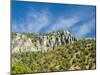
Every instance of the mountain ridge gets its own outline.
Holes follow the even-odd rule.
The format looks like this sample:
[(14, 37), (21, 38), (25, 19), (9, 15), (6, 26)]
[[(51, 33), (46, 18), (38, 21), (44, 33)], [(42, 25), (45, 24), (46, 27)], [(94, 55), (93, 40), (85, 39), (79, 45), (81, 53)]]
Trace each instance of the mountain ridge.
[(26, 33), (12, 32), (12, 53), (16, 52), (20, 52), (33, 51), (40, 51), (44, 52), (47, 51), (52, 48), (52, 49), (56, 47), (61, 45), (65, 45), (69, 43), (71, 43), (78, 40), (77, 38), (73, 36), (70, 32), (66, 31), (56, 31), (58, 32), (53, 32), (42, 34), (38, 34)]

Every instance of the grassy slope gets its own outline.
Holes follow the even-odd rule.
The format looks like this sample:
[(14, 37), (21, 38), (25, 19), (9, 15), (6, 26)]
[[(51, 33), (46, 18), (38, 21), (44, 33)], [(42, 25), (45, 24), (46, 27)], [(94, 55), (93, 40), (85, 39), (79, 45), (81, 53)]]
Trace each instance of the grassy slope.
[(60, 71), (75, 70), (79, 70), (83, 69), (81, 70), (90, 69), (95, 69), (96, 63), (96, 45), (95, 40), (82, 40), (78, 41), (74, 43), (70, 44), (66, 46), (60, 46), (56, 48), (53, 50), (48, 51), (47, 53), (35, 52), (31, 52), (21, 53), (13, 54), (12, 57), (12, 72), (13, 74), (26, 73), (44, 72), (49, 72)]

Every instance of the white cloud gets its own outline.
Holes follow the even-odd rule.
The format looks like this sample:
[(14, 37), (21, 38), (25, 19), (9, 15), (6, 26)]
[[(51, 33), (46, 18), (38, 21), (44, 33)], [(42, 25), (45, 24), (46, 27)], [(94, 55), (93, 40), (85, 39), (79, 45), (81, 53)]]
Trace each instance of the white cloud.
[(18, 22), (16, 23), (17, 22), (13, 23), (13, 29), (14, 31), (18, 31), (20, 28), (21, 30), (19, 31), (25, 32), (31, 32), (38, 33), (40, 29), (41, 29), (46, 26), (50, 23), (50, 19), (49, 16), (50, 18), (49, 13), (48, 11), (44, 11), (40, 13), (37, 11), (33, 9), (32, 10), (32, 11), (28, 13), (27, 13), (26, 17), (22, 20), (21, 21), (19, 24)]
[(95, 26), (95, 19), (92, 19), (87, 22), (83, 24), (79, 27), (76, 29), (79, 29), (75, 32), (75, 36), (76, 35), (79, 37), (85, 37), (88, 33), (92, 33), (91, 32)]
[(79, 21), (79, 18), (78, 17), (66, 18), (59, 17), (56, 21), (57, 22), (53, 25), (52, 26), (50, 30), (52, 31), (57, 30), (64, 29), (68, 29), (72, 27), (73, 25)]
[[(28, 32), (39, 33), (41, 29), (44, 30), (42, 29), (47, 27), (48, 29), (46, 29), (46, 32), (49, 32), (63, 29), (66, 30), (66, 29), (70, 29), (75, 30), (71, 33), (74, 33), (75, 36), (82, 37), (86, 36), (87, 34), (91, 32), (91, 31), (95, 26), (94, 27), (95, 23), (95, 19), (89, 20), (88, 22), (84, 23), (80, 26), (78, 27), (79, 26), (75, 26), (75, 28), (73, 28), (75, 24), (81, 21), (83, 19), (79, 16), (71, 16), (71, 18), (66, 18), (61, 16), (57, 18), (56, 19), (53, 23), (52, 21), (55, 19), (51, 16), (52, 14), (47, 10), (49, 9), (45, 9), (40, 12), (39, 12), (32, 8), (30, 12), (29, 11), (24, 19), (23, 20), (22, 18), (20, 23), (16, 22), (13, 23), (12, 27), (14, 31)], [(49, 28), (48, 27), (49, 25)]]
[(45, 30), (47, 31), (45, 32), (47, 32), (63, 29), (67, 29), (71, 27), (80, 20), (79, 19), (78, 17), (66, 18), (62, 17), (58, 17), (54, 23), (52, 23), (52, 22), (54, 18), (50, 16), (53, 15), (47, 10), (49, 9), (45, 9), (45, 11), (43, 10), (40, 12), (39, 12), (34, 9), (30, 7), (31, 9), (32, 10), (28, 12), (25, 18), (20, 20), (22, 22), (18, 23), (19, 22), (14, 23), (13, 28), (14, 31), (29, 32), (39, 33), (40, 30), (51, 24), (50, 28)]

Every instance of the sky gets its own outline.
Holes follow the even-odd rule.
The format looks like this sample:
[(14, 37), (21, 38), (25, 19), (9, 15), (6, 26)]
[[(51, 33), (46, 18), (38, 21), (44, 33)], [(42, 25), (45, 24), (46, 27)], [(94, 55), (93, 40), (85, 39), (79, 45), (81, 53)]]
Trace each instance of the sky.
[(82, 38), (95, 38), (96, 36), (96, 8), (95, 6), (83, 5), (64, 4), (50, 3), (33, 2), (16, 1), (14, 0), (12, 3), (12, 32), (27, 32), (40, 34), (42, 33), (46, 33), (54, 31), (64, 30), (68, 31), (74, 35), (75, 36)]

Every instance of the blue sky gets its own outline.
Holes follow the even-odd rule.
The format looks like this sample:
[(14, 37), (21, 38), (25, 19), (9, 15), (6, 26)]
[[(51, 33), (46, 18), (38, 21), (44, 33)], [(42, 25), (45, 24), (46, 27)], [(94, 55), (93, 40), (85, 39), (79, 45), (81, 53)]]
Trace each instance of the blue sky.
[(69, 4), (61, 4), (47, 3), (31, 2), (27, 2), (13, 1), (12, 4), (12, 31), (15, 32), (23, 32), (40, 33), (44, 33), (60, 30), (67, 30), (73, 34), (75, 36), (85, 38), (89, 37), (93, 37), (93, 39), (96, 35), (96, 22), (95, 24), (96, 20), (95, 18), (96, 16), (96, 7), (94, 6), (75, 5)]

